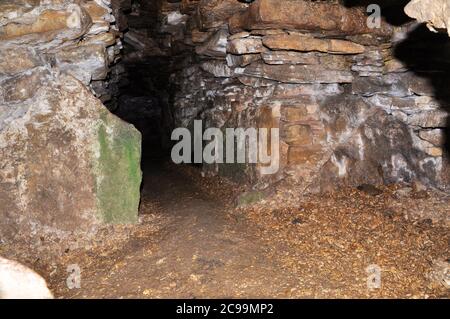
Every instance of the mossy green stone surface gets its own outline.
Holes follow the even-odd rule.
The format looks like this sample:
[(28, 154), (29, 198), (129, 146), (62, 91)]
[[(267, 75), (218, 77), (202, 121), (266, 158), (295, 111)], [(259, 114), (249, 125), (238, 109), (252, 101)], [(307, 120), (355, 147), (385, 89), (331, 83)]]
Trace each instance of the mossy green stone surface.
[(264, 199), (265, 198), (265, 194), (263, 192), (257, 191), (250, 191), (252, 192), (248, 192), (241, 194), (238, 198), (238, 206), (240, 206), (252, 204), (260, 201)]
[(101, 117), (102, 121), (98, 129), (98, 136), (97, 165), (95, 173), (98, 211), (100, 220), (105, 223), (132, 223), (137, 221), (140, 196), (140, 186), (142, 179), (142, 173), (140, 168), (141, 152), (141, 135), (133, 126), (122, 121), (111, 114), (104, 112)]

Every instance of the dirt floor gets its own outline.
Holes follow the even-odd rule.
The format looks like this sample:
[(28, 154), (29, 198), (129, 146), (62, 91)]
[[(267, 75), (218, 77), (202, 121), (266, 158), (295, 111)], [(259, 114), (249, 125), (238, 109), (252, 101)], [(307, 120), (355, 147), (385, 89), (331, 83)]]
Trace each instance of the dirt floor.
[[(343, 189), (334, 194), (303, 197), (290, 190), (277, 191), (270, 199), (248, 205), (236, 207), (236, 195), (244, 199), (243, 189), (218, 178), (202, 178), (195, 168), (174, 168), (159, 164), (146, 169), (140, 223), (126, 229), (127, 235), (93, 248), (68, 251), (51, 264), (40, 261), (34, 266), (49, 282), (57, 298), (226, 298), (230, 297), (281, 298), (448, 298), (448, 264), (450, 255), (449, 244), (450, 235), (448, 222), (450, 199), (444, 194), (430, 194), (426, 191), (396, 186), (377, 188), (367, 186), (360, 189)], [(67, 289), (67, 265), (78, 264), (81, 270), (81, 289)], [(371, 265), (381, 270), (381, 288), (368, 289), (369, 275), (367, 268)], [(113, 231), (109, 236), (117, 236)]]

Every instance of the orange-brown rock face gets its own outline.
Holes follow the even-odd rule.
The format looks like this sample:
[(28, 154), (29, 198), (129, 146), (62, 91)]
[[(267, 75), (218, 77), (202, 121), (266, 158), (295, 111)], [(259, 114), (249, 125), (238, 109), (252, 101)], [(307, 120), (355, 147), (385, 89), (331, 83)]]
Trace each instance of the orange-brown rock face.
[(319, 39), (302, 35), (288, 34), (283, 34), (281, 35), (271, 35), (263, 37), (263, 44), (273, 50), (280, 50), (303, 51), (303, 52), (314, 51), (338, 54), (357, 54), (365, 52), (365, 47), (359, 44), (349, 41), (334, 39)]
[(258, 0), (253, 3), (248, 10), (235, 15), (231, 18), (229, 23), (231, 32), (234, 33), (244, 30), (261, 29), (279, 29), (298, 30), (322, 32), (330, 34), (341, 35), (372, 33), (388, 36), (392, 33), (392, 28), (385, 23), (380, 29), (372, 29), (367, 26), (367, 17), (360, 8), (347, 8), (341, 5), (332, 3), (322, 2), (287, 0)]
[(229, 18), (234, 14), (241, 11), (246, 9), (247, 5), (237, 1), (233, 0), (201, 0), (198, 6), (198, 9), (201, 21), (201, 26), (203, 29), (207, 29), (215, 27), (220, 27)]

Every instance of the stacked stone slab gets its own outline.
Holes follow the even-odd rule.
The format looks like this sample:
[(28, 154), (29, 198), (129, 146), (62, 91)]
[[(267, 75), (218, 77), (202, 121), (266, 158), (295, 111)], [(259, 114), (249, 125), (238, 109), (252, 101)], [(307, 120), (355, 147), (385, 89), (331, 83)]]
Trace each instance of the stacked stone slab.
[[(161, 1), (160, 30), (166, 37), (165, 50), (178, 60), (171, 78), (175, 95), (172, 109), (175, 126), (192, 127), (193, 119), (203, 119), (205, 127), (279, 127), (281, 131), (281, 171), (273, 176), (261, 176), (258, 165), (204, 165), (208, 171), (246, 179), (265, 186), (282, 178), (297, 183), (301, 191), (321, 191), (333, 189), (338, 185), (357, 185), (363, 183), (384, 183), (421, 181), (430, 185), (446, 186), (446, 166), (443, 156), (444, 130), (446, 126), (447, 113), (441, 101), (436, 98), (435, 87), (426, 77), (415, 74), (405, 62), (396, 58), (397, 45), (412, 31), (411, 26), (395, 27), (383, 21), (379, 28), (368, 28), (365, 8), (348, 8), (334, 1), (258, 0), (249, 5), (235, 0), (216, 1)], [(170, 20), (171, 16), (180, 16), (179, 20)]]
[(140, 159), (140, 133), (110, 113), (101, 102), (111, 99), (114, 93), (111, 87), (114, 80), (109, 68), (117, 61), (121, 46), (119, 34), (108, 0), (85, 1), (53, 1), (7, 0), (0, 3), (0, 99), (0, 237), (2, 241), (25, 237), (36, 242), (48, 235), (63, 238), (87, 238), (94, 235), (98, 228), (106, 223), (136, 222), (137, 218), (141, 173), (139, 165)]

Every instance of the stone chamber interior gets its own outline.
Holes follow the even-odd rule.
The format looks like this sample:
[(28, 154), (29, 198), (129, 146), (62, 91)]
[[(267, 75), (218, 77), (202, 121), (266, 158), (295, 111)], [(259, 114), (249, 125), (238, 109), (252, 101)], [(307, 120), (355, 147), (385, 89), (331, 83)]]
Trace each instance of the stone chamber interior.
[[(2, 282), (2, 257), (21, 262), (41, 275), (56, 298), (264, 297), (293, 298), (448, 298), (450, 281), (449, 182), (450, 122), (450, 8), (447, 0), (154, 0), (5, 0), (0, 3), (0, 162), (0, 298), (20, 293), (21, 289)], [(175, 165), (170, 156), (174, 143), (170, 137), (175, 128), (194, 130), (194, 120), (201, 120), (204, 128), (279, 128), (279, 156), (273, 158), (279, 168), (274, 174), (264, 174), (262, 163)], [(81, 269), (81, 285), (76, 285), (68, 265)]]

